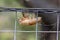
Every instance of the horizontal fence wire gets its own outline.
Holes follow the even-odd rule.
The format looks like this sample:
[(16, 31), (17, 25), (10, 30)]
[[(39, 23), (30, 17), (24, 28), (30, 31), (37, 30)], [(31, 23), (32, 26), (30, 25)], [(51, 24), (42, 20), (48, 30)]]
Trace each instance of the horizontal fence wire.
[[(14, 30), (0, 30), (0, 32), (14, 32)], [(36, 31), (39, 32), (44, 32), (51, 33), (49, 32), (53, 33), (55, 32), (55, 33), (58, 31)], [(37, 32), (35, 31), (24, 31), (16, 30), (16, 32)], [(58, 32), (60, 32), (59, 30)]]
[(0, 12), (4, 12), (13, 11), (13, 12), (17, 11), (22, 12), (23, 10), (27, 10), (31, 12), (37, 10), (42, 11), (40, 12), (51, 13), (60, 13), (60, 10), (59, 9), (51, 8), (12, 8), (0, 7)]

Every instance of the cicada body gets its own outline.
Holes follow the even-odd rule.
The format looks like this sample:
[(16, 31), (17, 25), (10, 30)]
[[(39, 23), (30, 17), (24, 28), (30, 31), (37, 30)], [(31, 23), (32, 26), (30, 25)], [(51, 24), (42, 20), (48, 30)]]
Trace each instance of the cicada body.
[(37, 23), (35, 22), (41, 22), (41, 19), (43, 18), (39, 17), (37, 18), (33, 17), (29, 17), (25, 14), (26, 15), (22, 17), (18, 17), (18, 20), (19, 24), (24, 25), (33, 25)]

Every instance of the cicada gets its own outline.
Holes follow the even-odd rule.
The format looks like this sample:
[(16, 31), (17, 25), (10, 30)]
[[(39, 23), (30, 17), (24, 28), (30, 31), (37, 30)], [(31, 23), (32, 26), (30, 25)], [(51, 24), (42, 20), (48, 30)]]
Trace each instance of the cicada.
[(26, 12), (25, 14), (24, 12), (22, 17), (18, 17), (18, 23), (22, 25), (33, 25), (37, 23), (35, 22), (41, 22), (42, 21), (42, 17), (38, 17), (36, 18), (33, 16), (29, 16)]

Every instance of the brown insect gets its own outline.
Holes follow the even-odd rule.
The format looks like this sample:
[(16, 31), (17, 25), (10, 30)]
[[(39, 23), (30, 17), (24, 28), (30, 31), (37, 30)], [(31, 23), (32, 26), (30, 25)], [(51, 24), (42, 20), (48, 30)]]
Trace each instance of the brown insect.
[(18, 17), (18, 20), (19, 24), (26, 25), (32, 25), (36, 24), (36, 20), (38, 22), (41, 22), (41, 19), (43, 18), (39, 17), (38, 16), (38, 20), (34, 17), (28, 17), (30, 16), (26, 13), (21, 14), (24, 16), (22, 17)]

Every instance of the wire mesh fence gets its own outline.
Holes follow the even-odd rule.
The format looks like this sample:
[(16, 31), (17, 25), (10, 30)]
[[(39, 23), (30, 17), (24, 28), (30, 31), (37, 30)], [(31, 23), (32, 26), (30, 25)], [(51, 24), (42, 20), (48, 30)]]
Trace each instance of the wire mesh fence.
[[(3, 33), (4, 32), (4, 33), (9, 33), (10, 36), (10, 33), (13, 33), (11, 35), (14, 35), (12, 36), (13, 37), (7, 40), (48, 40), (49, 39), (49, 40), (59, 40), (59, 36), (58, 35), (59, 35), (60, 31), (59, 31), (59, 21), (60, 20), (59, 17), (60, 16), (59, 13), (60, 13), (60, 10), (57, 9), (46, 9), (45, 8), (43, 9), (43, 8), (4, 8), (2, 7), (0, 8), (0, 16), (1, 18), (0, 18), (1, 20), (0, 20), (0, 33)], [(32, 14), (35, 14), (35, 17), (36, 17), (36, 24), (31, 26), (25, 26), (25, 25), (21, 25), (18, 23), (18, 17), (21, 16), (22, 12), (28, 12), (28, 14), (31, 14), (30, 16), (32, 15), (33, 17), (34, 15), (32, 15)], [(56, 15), (54, 16), (56, 20), (54, 22), (56, 22), (50, 25), (44, 25), (43, 21), (42, 23), (39, 23), (37, 21), (38, 20), (38, 17), (40, 14), (49, 14), (47, 15), (47, 20), (49, 22), (48, 20), (50, 20), (50, 17), (52, 17), (52, 19), (54, 19), (53, 16), (55, 13)], [(30, 39), (28, 39), (28, 35), (32, 35)], [(54, 25), (54, 27), (50, 28), (52, 25)], [(52, 20), (50, 21), (53, 22)], [(21, 38), (19, 39), (19, 37)], [(18, 35), (21, 34), (21, 35)], [(3, 40), (3, 39), (0, 39)], [(1, 16), (1, 15), (3, 15)], [(8, 21), (8, 20), (10, 20)], [(7, 21), (5, 22), (5, 21)], [(8, 22), (6, 23), (6, 22)], [(52, 16), (51, 15), (52, 15)], [(49, 19), (48, 19), (49, 18)], [(42, 19), (43, 20), (43, 19)], [(48, 28), (47, 27), (48, 27)], [(20, 36), (21, 36), (21, 37)]]

